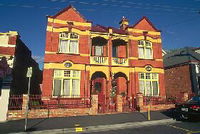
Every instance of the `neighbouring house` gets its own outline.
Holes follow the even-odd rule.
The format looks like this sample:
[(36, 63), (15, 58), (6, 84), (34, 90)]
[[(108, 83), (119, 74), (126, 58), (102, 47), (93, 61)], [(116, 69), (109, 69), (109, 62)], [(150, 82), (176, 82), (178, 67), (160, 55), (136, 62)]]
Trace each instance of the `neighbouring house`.
[(188, 94), (199, 94), (200, 92), (200, 53), (198, 53), (199, 48), (192, 48), (186, 47), (181, 49), (180, 49), (167, 53), (164, 57), (165, 78), (166, 92), (167, 97), (170, 98), (181, 97), (181, 94), (187, 93)]
[(41, 84), (42, 78), (42, 73), (40, 69), (39, 68), (38, 64), (31, 56), (31, 52), (28, 48), (21, 40), (19, 34), (15, 31), (10, 31), (6, 33), (0, 33), (0, 84), (2, 87), (2, 81), (7, 77), (11, 77), (12, 79), (11, 85), (11, 89), (10, 93), (19, 95), (26, 94), (27, 92), (28, 83), (28, 79), (26, 77), (27, 68), (29, 67), (33, 67), (33, 75), (31, 79), (31, 94), (41, 94), (41, 92), (39, 84)]
[(119, 28), (107, 27), (100, 25), (93, 25), (93, 23), (87, 20), (73, 7), (71, 5), (53, 16), (48, 16), (48, 20), (46, 32), (46, 44), (44, 62), (42, 96), (50, 103), (61, 97), (62, 101), (69, 102), (75, 100), (90, 100), (92, 95), (98, 95), (98, 111), (103, 112), (109, 111), (109, 108), (116, 108), (117, 103), (120, 103), (117, 96), (120, 95), (128, 101), (129, 108), (131, 108), (138, 93), (142, 93), (145, 96), (158, 97), (165, 99), (166, 95), (165, 91), (164, 74), (162, 51), (161, 33), (150, 21), (147, 17), (143, 17), (133, 25), (129, 25), (129, 22), (127, 18), (123, 17), (119, 23)]

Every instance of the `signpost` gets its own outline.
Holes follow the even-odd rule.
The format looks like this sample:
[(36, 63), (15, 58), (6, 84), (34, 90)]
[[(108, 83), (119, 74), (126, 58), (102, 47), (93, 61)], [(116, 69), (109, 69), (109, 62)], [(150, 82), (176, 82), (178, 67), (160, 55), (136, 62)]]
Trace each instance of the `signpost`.
[(27, 71), (26, 77), (28, 78), (28, 88), (27, 97), (27, 101), (25, 115), (25, 131), (27, 131), (28, 117), (29, 103), (30, 87), (30, 85), (32, 74), (32, 67), (29, 67)]

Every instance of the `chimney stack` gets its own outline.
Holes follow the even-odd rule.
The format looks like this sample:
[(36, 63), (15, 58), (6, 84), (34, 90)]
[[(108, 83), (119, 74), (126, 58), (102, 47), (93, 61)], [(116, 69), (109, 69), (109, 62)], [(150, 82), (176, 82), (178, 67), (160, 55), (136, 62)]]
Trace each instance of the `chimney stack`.
[(119, 21), (120, 27), (120, 29), (124, 30), (128, 27), (129, 23), (128, 19), (127, 18), (123, 16), (120, 22)]

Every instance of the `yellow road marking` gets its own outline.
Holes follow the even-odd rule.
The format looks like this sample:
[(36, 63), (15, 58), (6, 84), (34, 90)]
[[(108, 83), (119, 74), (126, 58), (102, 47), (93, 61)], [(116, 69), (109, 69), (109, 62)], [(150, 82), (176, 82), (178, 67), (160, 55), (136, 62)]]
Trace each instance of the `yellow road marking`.
[(83, 128), (81, 127), (76, 127), (75, 130), (77, 132), (82, 132), (83, 130)]
[(200, 131), (190, 131), (192, 132), (188, 134), (195, 134), (199, 133), (200, 134)]
[(187, 134), (191, 134), (192, 131), (188, 129), (183, 128), (172, 125), (167, 125), (176, 129), (182, 130), (188, 132)]

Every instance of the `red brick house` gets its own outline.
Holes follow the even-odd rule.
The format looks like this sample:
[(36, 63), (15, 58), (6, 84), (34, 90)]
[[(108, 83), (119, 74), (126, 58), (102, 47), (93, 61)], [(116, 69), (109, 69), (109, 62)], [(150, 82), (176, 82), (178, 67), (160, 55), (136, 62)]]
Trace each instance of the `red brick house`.
[(31, 52), (28, 48), (22, 41), (17, 31), (11, 31), (4, 33), (0, 33), (0, 90), (4, 79), (7, 79), (8, 75), (12, 79), (11, 86), (11, 94), (15, 94), (20, 95), (27, 93), (27, 90), (28, 80), (26, 77), (27, 68), (31, 66), (32, 68), (33, 66), (33, 76), (31, 79), (31, 94), (39, 94), (41, 93), (39, 85), (41, 83), (42, 79), (42, 73), (40, 69), (39, 68), (38, 64), (31, 56)]
[(48, 19), (46, 35), (46, 44), (44, 61), (43, 82), (42, 93), (43, 97), (49, 97), (50, 102), (59, 97), (65, 101), (69, 101), (75, 99), (90, 99), (92, 94), (98, 94), (98, 99), (99, 109), (103, 108), (106, 109), (108, 105), (117, 103), (117, 95), (121, 95), (132, 103), (136, 96), (139, 92), (146, 96), (160, 97), (165, 98), (164, 71), (163, 66), (162, 51), (161, 32), (151, 23), (147, 17), (144, 17), (135, 24), (133, 25), (129, 25), (129, 21), (124, 16), (120, 22), (120, 28), (108, 27), (98, 25), (94, 25), (83, 17), (74, 7), (70, 6), (52, 16), (48, 16)]
[(199, 94), (200, 92), (200, 57), (199, 48), (190, 48), (186, 47), (169, 53), (164, 56), (165, 77), (166, 93), (167, 98), (177, 98), (181, 99), (183, 97), (184, 93), (187, 93), (188, 95), (195, 94)]

